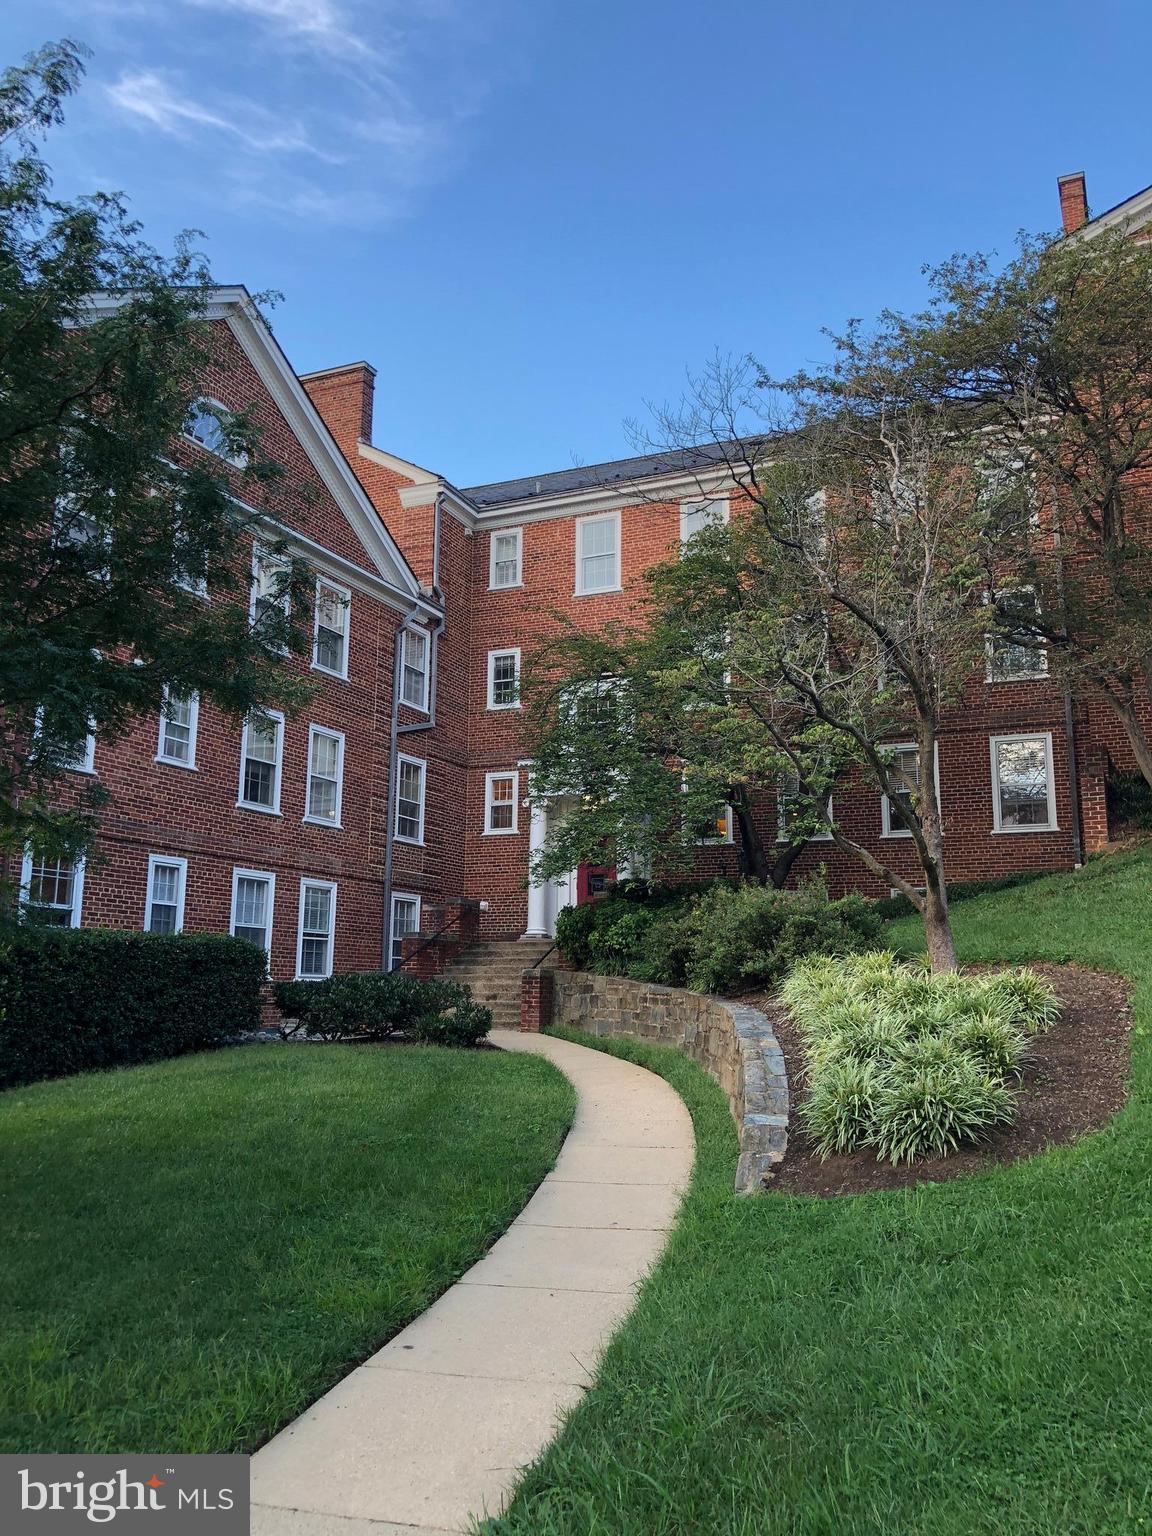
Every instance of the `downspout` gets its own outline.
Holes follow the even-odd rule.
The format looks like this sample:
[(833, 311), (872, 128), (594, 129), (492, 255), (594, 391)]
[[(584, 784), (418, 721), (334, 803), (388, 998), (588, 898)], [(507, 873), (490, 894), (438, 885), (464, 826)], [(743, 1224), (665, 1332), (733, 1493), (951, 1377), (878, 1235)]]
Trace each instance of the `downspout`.
[[(1074, 707), (1070, 688), (1065, 683), (1062, 687), (1064, 735), (1069, 779), (1069, 802), (1075, 867), (1080, 868), (1084, 862), (1084, 851), (1079, 783), (1078, 756), (1076, 743)], [(1060, 515), (1059, 488), (1053, 485), (1053, 502), (1054, 512), (1053, 537), (1062, 628), (1067, 637), (1067, 611)]]
[[(391, 933), (395, 824), (398, 785), (397, 776), (400, 736), (424, 731), (435, 728), (438, 666), (438, 642), (446, 624), (442, 609), (429, 633), (429, 704), (427, 720), (402, 726), (399, 722), (401, 699), (404, 633), (413, 627), (410, 617), (394, 631), (387, 799), (385, 839), (382, 971), (391, 969)], [(434, 510), (432, 589), (434, 596), (439, 597), (439, 572), (441, 493), (437, 493)]]

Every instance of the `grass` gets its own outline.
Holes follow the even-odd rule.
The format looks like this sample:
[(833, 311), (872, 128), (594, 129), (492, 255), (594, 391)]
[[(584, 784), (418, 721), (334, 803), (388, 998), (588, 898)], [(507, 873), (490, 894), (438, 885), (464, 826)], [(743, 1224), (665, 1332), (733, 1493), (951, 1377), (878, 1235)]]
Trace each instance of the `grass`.
[(413, 1047), (372, 1047), (252, 1046), (36, 1085), (0, 1095), (0, 1451), (200, 1452), (253, 1449), (421, 1310), (482, 1253), (517, 1213), (553, 1162), (575, 1106), (571, 1087), (550, 1065), (534, 1057)]
[[(683, 1093), (699, 1139), (697, 1171), (668, 1251), (602, 1363), (596, 1385), (522, 1486), (507, 1514), (484, 1528), (498, 1536), (979, 1536), (1110, 1536), (1152, 1528), (1152, 1106), (1148, 1036), (1152, 1009), (1152, 857), (1141, 851), (1094, 860), (1083, 871), (966, 902), (954, 913), (961, 956), (966, 961), (1068, 961), (1124, 973), (1135, 983), (1133, 1092), (1127, 1106), (1105, 1130), (1032, 1160), (949, 1183), (826, 1201), (776, 1194), (741, 1199), (729, 1193), (736, 1143), (719, 1088), (674, 1051), (629, 1041), (596, 1041), (661, 1073)], [(922, 946), (915, 921), (893, 924), (890, 940), (910, 951)]]

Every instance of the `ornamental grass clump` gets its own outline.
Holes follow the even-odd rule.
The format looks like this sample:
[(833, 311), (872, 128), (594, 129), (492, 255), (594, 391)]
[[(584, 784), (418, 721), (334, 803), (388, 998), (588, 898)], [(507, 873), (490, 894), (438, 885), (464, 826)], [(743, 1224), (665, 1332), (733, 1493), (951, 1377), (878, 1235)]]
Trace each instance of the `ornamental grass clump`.
[(808, 959), (793, 967), (780, 990), (805, 1043), (807, 1095), (801, 1113), (809, 1134), (823, 1157), (868, 1148), (894, 1163), (945, 1154), (980, 1141), (1015, 1118), (1016, 1086), (1029, 1057), (1030, 1037), (1058, 1018), (1059, 1004), (1051, 985), (1033, 972), (1024, 970), (975, 976), (956, 973), (931, 974), (921, 963), (900, 961), (890, 951)]

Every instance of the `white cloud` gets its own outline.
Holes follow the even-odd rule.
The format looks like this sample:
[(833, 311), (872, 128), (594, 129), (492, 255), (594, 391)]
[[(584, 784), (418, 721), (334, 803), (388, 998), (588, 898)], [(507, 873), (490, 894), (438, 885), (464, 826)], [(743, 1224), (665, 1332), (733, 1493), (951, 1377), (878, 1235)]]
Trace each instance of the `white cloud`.
[(200, 8), (242, 14), (267, 23), (283, 36), (319, 47), (337, 57), (367, 59), (377, 57), (377, 49), (358, 32), (345, 12), (329, 0), (185, 0), (189, 4)]
[(198, 130), (211, 130), (233, 137), (247, 150), (258, 153), (302, 153), (333, 161), (337, 158), (313, 144), (304, 131), (294, 127), (277, 126), (273, 114), (248, 104), (233, 103), (216, 110), (178, 92), (165, 76), (154, 70), (124, 71), (115, 83), (107, 87), (108, 97), (117, 108), (129, 117), (177, 137), (186, 138)]

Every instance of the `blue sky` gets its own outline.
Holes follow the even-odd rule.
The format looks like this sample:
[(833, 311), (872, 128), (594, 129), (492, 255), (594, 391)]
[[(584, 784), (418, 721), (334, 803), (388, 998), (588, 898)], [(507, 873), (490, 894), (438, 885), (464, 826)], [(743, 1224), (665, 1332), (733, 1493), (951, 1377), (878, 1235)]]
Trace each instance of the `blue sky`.
[(366, 357), (378, 367), (375, 441), (464, 485), (628, 454), (625, 420), (681, 392), (685, 373), (714, 352), (754, 353), (780, 374), (822, 354), (821, 327), (922, 299), (921, 266), (960, 249), (1009, 249), (1015, 231), (1057, 224), (1056, 175), (1085, 169), (1091, 206), (1100, 211), (1152, 181), (1152, 142), (1146, 72), (1152, 29), (1148, 0), (971, 0), (949, 5), (922, 0), (694, 0), (58, 0), (8, 0), (0, 26), (6, 63), (46, 39), (70, 34), (94, 49), (87, 83), (49, 149), (61, 193), (121, 187), (158, 245), (182, 227), (202, 228), (217, 279), (284, 293), (272, 321), (292, 363), (302, 371)]

